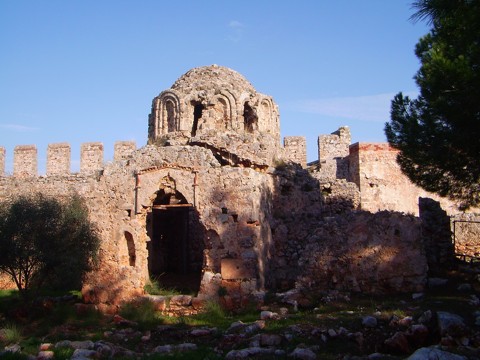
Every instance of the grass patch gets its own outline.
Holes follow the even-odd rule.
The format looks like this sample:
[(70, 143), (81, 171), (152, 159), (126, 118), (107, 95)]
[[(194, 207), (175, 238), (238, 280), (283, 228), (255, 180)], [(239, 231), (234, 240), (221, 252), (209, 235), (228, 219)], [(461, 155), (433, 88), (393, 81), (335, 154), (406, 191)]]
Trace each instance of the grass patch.
[(157, 279), (156, 280), (150, 279), (146, 285), (145, 284), (144, 289), (147, 294), (154, 295), (168, 296), (183, 295), (180, 291), (175, 288), (168, 288), (161, 286)]
[(71, 358), (75, 350), (73, 348), (67, 347), (59, 347), (54, 350), (54, 359), (57, 360), (67, 360)]
[(227, 328), (231, 324), (232, 320), (224, 309), (221, 304), (215, 301), (208, 301), (201, 312), (195, 315), (185, 318), (184, 321), (187, 325), (194, 326), (205, 326), (223, 328)]
[(144, 300), (140, 302), (133, 302), (124, 304), (120, 309), (119, 314), (126, 319), (138, 323), (140, 329), (149, 329), (155, 326), (163, 323), (163, 318), (160, 313), (156, 311), (154, 304), (150, 301)]
[(22, 330), (19, 325), (12, 323), (11, 323), (4, 325), (0, 331), (0, 340), (6, 344), (4, 345), (7, 345), (19, 343), (22, 338)]

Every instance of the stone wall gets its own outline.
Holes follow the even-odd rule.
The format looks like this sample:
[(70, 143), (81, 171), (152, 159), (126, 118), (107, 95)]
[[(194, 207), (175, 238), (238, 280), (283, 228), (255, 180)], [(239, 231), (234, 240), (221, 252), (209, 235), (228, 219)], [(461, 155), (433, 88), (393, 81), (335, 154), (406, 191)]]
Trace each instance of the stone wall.
[(345, 126), (346, 127), (341, 127), (336, 131), (329, 135), (320, 135), (318, 138), (318, 156), (320, 172), (323, 177), (333, 179), (347, 179), (348, 175), (348, 165), (349, 146), (351, 142), (351, 136), (349, 128)]
[[(102, 242), (99, 268), (87, 276), (82, 293), (85, 301), (106, 304), (111, 307), (141, 294), (149, 275), (149, 255), (152, 231), (151, 224), (154, 204), (162, 192), (172, 192), (182, 197), (191, 210), (191, 223), (195, 228), (194, 247), (203, 251), (199, 260), (202, 271), (199, 298), (217, 297), (220, 289), (227, 292), (226, 298), (232, 306), (240, 306), (255, 293), (267, 289), (285, 289), (304, 283), (307, 273), (317, 274), (331, 263), (331, 257), (321, 255), (325, 250), (331, 254), (336, 249), (352, 249), (348, 256), (353, 261), (362, 247), (378, 249), (378, 253), (368, 254), (378, 268), (383, 269), (379, 264), (392, 245), (390, 239), (368, 233), (374, 225), (363, 227), (361, 231), (349, 224), (374, 223), (363, 214), (358, 220), (351, 210), (358, 207), (358, 191), (355, 185), (344, 180), (329, 183), (330, 193), (326, 190), (326, 186), (299, 165), (289, 165), (278, 169), (269, 168), (245, 167), (243, 163), (224, 165), (215, 150), (199, 146), (169, 146), (159, 147), (150, 145), (131, 152), (127, 161), (120, 160), (105, 164), (94, 173), (60, 174), (29, 178), (7, 177), (0, 178), (0, 199), (22, 194), (38, 192), (63, 199), (76, 192), (86, 200), (91, 220), (97, 225)], [(391, 287), (392, 291), (416, 290), (420, 284), (405, 266), (388, 268), (389, 275), (381, 275), (379, 270), (373, 278), (368, 277), (373, 268), (364, 264), (365, 270), (355, 275), (361, 291), (373, 292)], [(378, 232), (393, 233), (398, 241), (410, 246), (410, 238), (414, 235), (402, 229), (395, 233), (398, 219), (393, 217), (391, 228), (387, 226), (387, 216), (382, 217), (384, 223)], [(339, 288), (354, 280), (337, 266), (333, 272), (339, 272), (337, 284), (331, 279), (322, 283), (327, 288)], [(308, 256), (314, 256), (317, 269), (305, 266)], [(94, 154), (100, 154), (101, 146), (87, 144)], [(336, 236), (321, 240), (324, 228)], [(423, 271), (421, 265), (416, 276)], [(413, 246), (412, 252), (419, 250)], [(417, 263), (422, 264), (412, 255)]]
[(458, 214), (451, 217), (451, 228), (454, 238), (454, 252), (465, 261), (470, 261), (476, 258), (480, 258), (480, 214), (465, 214)]
[(103, 167), (103, 144), (96, 142), (89, 143), (84, 143), (81, 145), (80, 164), (80, 172), (84, 174), (91, 174)]
[(70, 174), (70, 168), (71, 154), (70, 145), (67, 143), (58, 143), (56, 144), (49, 144), (47, 150), (47, 163), (46, 172), (47, 176), (50, 175), (65, 175)]
[(299, 263), (302, 273), (297, 281), (296, 287), (302, 289), (307, 293), (314, 290), (334, 289), (347, 292), (376, 293), (396, 293), (422, 291), (426, 282), (427, 264), (421, 234), (420, 223), (417, 218), (394, 212), (382, 212), (373, 214), (368, 212), (348, 213), (319, 222), (311, 230), (300, 256)]
[(350, 151), (349, 160), (350, 165), (349, 172), (349, 180), (355, 183), (359, 188), (361, 195), (361, 209), (373, 212), (385, 210), (402, 212), (417, 215), (419, 214), (418, 206), (418, 199), (421, 197), (431, 198), (440, 202), (442, 208), (446, 210), (448, 214), (453, 214), (458, 213), (458, 209), (455, 203), (450, 200), (428, 192), (414, 185), (402, 172), (396, 160), (398, 150), (394, 149), (387, 143), (355, 143), (350, 146), (349, 151)]
[(19, 145), (14, 148), (14, 166), (13, 173), (15, 177), (33, 177), (37, 176), (38, 172), (37, 167), (37, 148), (33, 145)]
[(429, 269), (430, 276), (443, 276), (452, 266), (454, 259), (454, 248), (452, 239), (452, 235), (450, 227), (450, 218), (439, 202), (429, 198), (419, 198), (419, 215), (422, 222), (422, 235), (424, 244), (426, 251), (426, 257)]
[(116, 141), (114, 147), (114, 161), (118, 161), (123, 160), (127, 158), (132, 155), (132, 154), (136, 149), (136, 143), (133, 141)]
[(289, 160), (295, 163), (300, 164), (304, 169), (307, 163), (306, 142), (306, 138), (302, 136), (289, 136), (284, 138), (284, 145), (285, 153)]

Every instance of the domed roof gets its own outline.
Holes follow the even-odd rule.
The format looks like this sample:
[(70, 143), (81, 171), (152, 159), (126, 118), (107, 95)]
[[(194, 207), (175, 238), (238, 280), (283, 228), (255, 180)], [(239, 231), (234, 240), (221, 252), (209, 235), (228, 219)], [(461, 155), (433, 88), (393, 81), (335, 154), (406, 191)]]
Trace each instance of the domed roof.
[(193, 68), (176, 80), (176, 81), (170, 88), (184, 93), (190, 93), (194, 91), (211, 90), (223, 90), (227, 89), (235, 92), (239, 91), (242, 92), (244, 91), (252, 93), (256, 92), (254, 88), (248, 80), (239, 73), (229, 68), (214, 64), (214, 65)]

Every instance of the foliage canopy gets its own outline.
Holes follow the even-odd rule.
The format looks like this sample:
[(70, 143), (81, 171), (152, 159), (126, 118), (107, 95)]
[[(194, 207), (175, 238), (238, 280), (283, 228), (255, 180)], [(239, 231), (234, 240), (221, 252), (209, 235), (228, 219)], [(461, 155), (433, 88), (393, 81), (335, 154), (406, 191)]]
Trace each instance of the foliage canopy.
[(414, 78), (421, 92), (417, 99), (411, 99), (399, 92), (392, 101), (391, 110), (391, 120), (385, 124), (385, 133), (390, 144), (400, 150), (397, 160), (403, 172), (416, 184), (428, 191), (458, 200), (462, 209), (480, 204), (480, 11), (480, 0), (418, 0), (413, 5), (417, 12), (412, 16), (413, 20), (428, 20), (432, 27), (431, 31), (418, 41), (415, 52), (422, 65)]
[(29, 196), (21, 196), (9, 201), (1, 201), (0, 206), (0, 271), (9, 275), (15, 283), (20, 293), (26, 299), (32, 290), (38, 290), (42, 285), (52, 289), (72, 290), (80, 288), (84, 273), (92, 269), (95, 262), (100, 242), (95, 226), (89, 221), (87, 209), (82, 199), (76, 194), (64, 202), (40, 194)]

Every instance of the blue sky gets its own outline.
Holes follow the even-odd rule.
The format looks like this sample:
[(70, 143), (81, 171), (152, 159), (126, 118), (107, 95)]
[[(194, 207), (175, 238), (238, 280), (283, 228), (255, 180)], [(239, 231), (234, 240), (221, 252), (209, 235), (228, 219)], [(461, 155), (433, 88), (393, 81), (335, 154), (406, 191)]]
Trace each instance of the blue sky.
[(152, 99), (162, 91), (169, 88), (177, 78), (193, 67), (215, 64), (229, 67), (243, 74), (259, 92), (271, 95), (279, 106), (282, 135), (302, 135), (307, 137), (309, 161), (317, 159), (317, 136), (335, 131), (339, 126), (346, 125), (351, 128), (353, 141), (384, 142), (383, 127), (389, 116), (390, 101), (398, 91), (415, 95), (417, 89), (412, 77), (420, 66), (413, 49), (419, 38), (428, 32), (427, 24), (408, 21), (412, 13), (411, 0), (305, 0), (289, 1), (243, 0), (164, 1), (156, 0), (47, 0), (0, 0), (0, 143), (7, 151), (6, 173), (12, 173), (14, 145), (36, 144), (39, 152), (39, 173), (45, 172), (46, 147), (49, 143), (68, 142), (72, 145), (72, 171), (78, 170), (80, 143), (100, 140), (105, 146), (105, 162), (112, 159), (114, 142), (118, 140), (134, 140), (140, 148), (147, 140), (147, 121)]

